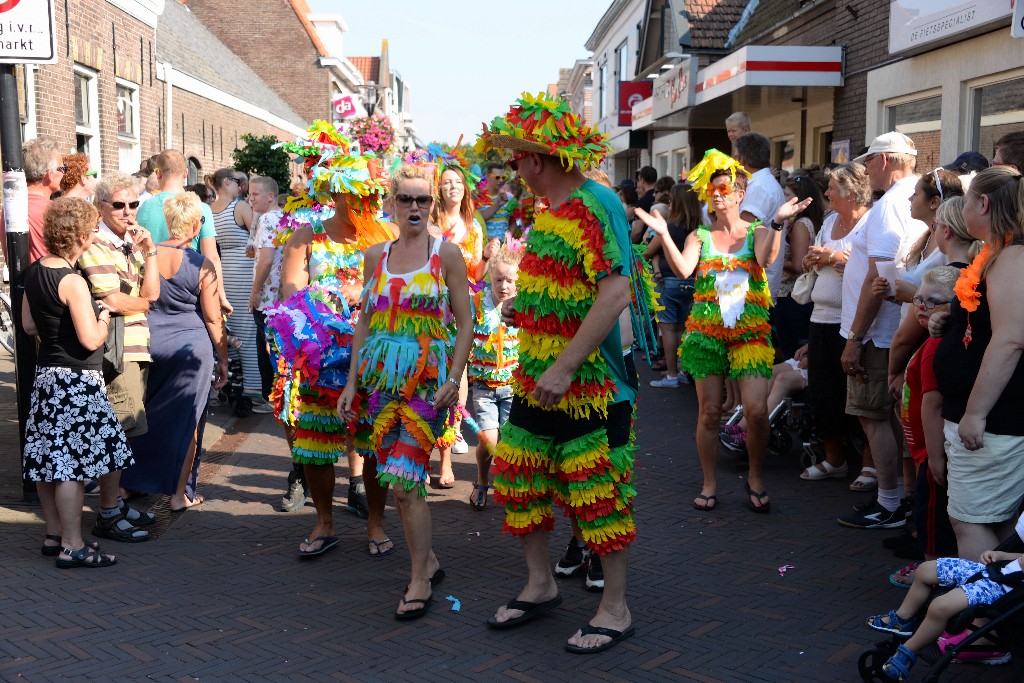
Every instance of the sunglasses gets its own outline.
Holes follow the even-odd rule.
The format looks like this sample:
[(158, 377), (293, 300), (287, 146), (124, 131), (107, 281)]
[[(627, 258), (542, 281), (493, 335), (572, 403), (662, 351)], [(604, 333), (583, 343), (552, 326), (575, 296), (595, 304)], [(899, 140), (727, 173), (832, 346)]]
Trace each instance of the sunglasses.
[(241, 186), (242, 181), (238, 178), (229, 176), (229, 177), (225, 178), (225, 180), (233, 181), (234, 182), (240, 186)]
[(114, 210), (120, 211), (125, 209), (126, 207), (132, 210), (136, 210), (140, 206), (140, 201), (136, 200), (131, 202), (116, 201), (112, 202), (108, 202)]
[(62, 165), (49, 170), (61, 173), (66, 173), (68, 168), (66, 165)]
[(397, 204), (404, 207), (410, 207), (414, 202), (420, 207), (428, 207), (432, 203), (433, 199), (430, 195), (422, 195), (414, 196), (406, 194), (399, 194), (394, 198)]
[(86, 177), (92, 177), (94, 178), (98, 176), (98, 172), (96, 171), (89, 171), (83, 174)]
[(933, 310), (939, 306), (951, 303), (953, 299), (939, 302), (935, 302), (923, 299), (921, 296), (915, 296), (912, 301), (914, 305), (919, 308), (923, 308), (926, 310)]
[[(506, 165), (514, 171), (512, 172), (518, 172), (518, 162), (525, 158), (525, 157), (529, 155), (529, 152), (521, 152), (523, 153), (516, 154), (506, 161)], [(504, 179), (503, 177), (500, 179)]]
[(708, 191), (710, 195), (717, 194), (724, 196), (732, 194), (736, 189), (732, 182), (728, 180), (715, 184), (708, 185)]

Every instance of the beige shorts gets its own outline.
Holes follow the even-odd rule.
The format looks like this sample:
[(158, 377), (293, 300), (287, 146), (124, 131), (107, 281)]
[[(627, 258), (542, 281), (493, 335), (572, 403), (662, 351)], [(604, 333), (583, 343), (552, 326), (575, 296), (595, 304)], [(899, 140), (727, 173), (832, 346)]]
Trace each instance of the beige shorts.
[(148, 376), (149, 362), (131, 361), (124, 361), (124, 373), (119, 375), (107, 385), (108, 398), (125, 433), (130, 438), (140, 436), (148, 432), (148, 424), (144, 404)]
[(966, 450), (959, 437), (957, 423), (944, 420), (944, 435), (947, 458), (948, 514), (952, 519), (975, 524), (991, 524), (1003, 522), (1016, 518), (1024, 497), (1024, 437), (983, 433), (983, 448), (976, 451)]
[(888, 420), (893, 407), (893, 401), (888, 392), (888, 371), (889, 349), (877, 348), (871, 341), (862, 346), (861, 363), (866, 375), (847, 376), (847, 390), (846, 413), (853, 416), (877, 420)]

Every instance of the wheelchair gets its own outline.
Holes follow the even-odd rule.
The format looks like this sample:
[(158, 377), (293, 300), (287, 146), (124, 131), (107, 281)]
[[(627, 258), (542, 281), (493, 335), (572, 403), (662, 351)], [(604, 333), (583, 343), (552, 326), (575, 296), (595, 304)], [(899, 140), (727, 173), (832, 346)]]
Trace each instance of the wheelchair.
[[(960, 653), (974, 651), (1008, 651), (1015, 657), (1024, 657), (1024, 571), (1004, 577), (1003, 583), (1014, 588), (990, 605), (981, 605), (968, 608), (950, 620), (946, 629), (947, 633), (971, 632), (964, 640), (949, 648), (934, 662), (923, 680), (927, 683), (937, 683), (954, 658)], [(893, 635), (890, 641), (878, 641), (872, 649), (862, 653), (858, 660), (858, 670), (862, 681), (870, 683), (876, 681), (890, 683), (896, 680), (883, 673), (882, 666), (896, 651), (898, 646), (908, 638)], [(995, 549), (1006, 552), (1024, 552), (1024, 541), (1016, 534), (1000, 545)], [(980, 618), (991, 620), (981, 626), (974, 626), (973, 621)], [(992, 643), (981, 646), (973, 645), (983, 637)], [(919, 662), (928, 660), (919, 656)], [(927, 649), (921, 653), (927, 655)]]

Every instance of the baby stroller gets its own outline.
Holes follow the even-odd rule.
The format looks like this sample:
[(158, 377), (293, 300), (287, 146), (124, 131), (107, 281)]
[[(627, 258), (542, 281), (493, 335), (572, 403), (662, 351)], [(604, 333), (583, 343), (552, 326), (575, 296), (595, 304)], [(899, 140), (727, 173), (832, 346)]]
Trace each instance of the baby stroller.
[[(794, 445), (794, 434), (799, 438), (802, 446), (801, 459), (803, 466), (807, 467), (819, 461), (824, 456), (814, 448), (813, 427), (813, 414), (807, 401), (806, 388), (792, 397), (785, 398), (769, 415), (769, 426), (770, 430), (768, 446), (769, 452), (774, 455), (785, 455), (790, 453)], [(744, 458), (746, 454), (745, 446), (738, 446), (735, 440), (727, 437), (726, 429), (720, 435), (720, 441), (725, 449)], [(725, 426), (738, 425), (743, 417), (743, 405), (738, 405), (726, 422)]]
[[(1014, 588), (992, 604), (970, 607), (951, 619), (946, 629), (947, 633), (961, 633), (966, 630), (972, 633), (955, 645), (948, 647), (932, 666), (923, 680), (930, 683), (938, 683), (942, 674), (957, 655), (964, 652), (983, 650), (1007, 651), (1016, 657), (1024, 657), (1024, 571), (1002, 576), (997, 581)], [(862, 653), (858, 661), (858, 669), (862, 680), (867, 682), (878, 681), (888, 682), (893, 680), (882, 671), (882, 666), (906, 638), (894, 635), (891, 640), (877, 642), (873, 649)], [(1017, 533), (995, 549), (1006, 552), (1024, 552), (1024, 541)], [(976, 626), (971, 622), (980, 618), (991, 620), (981, 626)], [(973, 645), (983, 637), (992, 643), (981, 646)]]
[[(253, 405), (249, 397), (243, 395), (242, 365), (240, 356), (236, 353), (229, 353), (228, 370), (228, 376), (226, 384), (219, 390), (217, 397), (222, 405), (228, 405), (236, 417), (247, 417), (253, 413)], [(228, 349), (240, 349), (241, 341), (230, 333), (230, 328), (227, 328)]]

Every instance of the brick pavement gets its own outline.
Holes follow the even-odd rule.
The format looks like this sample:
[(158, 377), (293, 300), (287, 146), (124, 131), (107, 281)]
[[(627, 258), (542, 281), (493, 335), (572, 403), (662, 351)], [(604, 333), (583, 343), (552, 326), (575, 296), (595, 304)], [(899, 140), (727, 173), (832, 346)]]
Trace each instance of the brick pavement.
[[(456, 456), (457, 487), (450, 491), (430, 490), (436, 549), (449, 577), (437, 590), (431, 614), (416, 622), (397, 622), (391, 617), (406, 580), (407, 555), (396, 513), (389, 507), (386, 523), (399, 549), (389, 557), (374, 560), (366, 554), (365, 525), (351, 514), (336, 514), (340, 547), (319, 559), (299, 562), (295, 549), (314, 524), (312, 506), (292, 515), (275, 512), (290, 462), (280, 433), (270, 418), (255, 416), (235, 422), (211, 449), (202, 476), (206, 505), (173, 517), (157, 502), (163, 530), (156, 541), (136, 545), (104, 544), (121, 555), (116, 569), (60, 572), (37, 554), (43, 530), (34, 510), (18, 506), (0, 507), (0, 540), (9, 551), (0, 569), (0, 678), (36, 681), (64, 679), (435, 681), (501, 679), (520, 681), (604, 680), (657, 681), (853, 681), (857, 656), (877, 635), (862, 625), (866, 616), (895, 606), (903, 594), (885, 579), (900, 564), (877, 543), (888, 533), (848, 530), (835, 525), (834, 517), (859, 499), (842, 481), (802, 482), (794, 458), (772, 458), (766, 474), (774, 512), (757, 516), (743, 508), (742, 471), (723, 458), (719, 509), (713, 514), (696, 512), (689, 504), (701, 481), (693, 439), (695, 402), (692, 389), (642, 391), (638, 431), (637, 514), (640, 536), (632, 551), (630, 599), (638, 635), (605, 654), (582, 658), (562, 652), (562, 641), (589, 618), (599, 599), (574, 579), (561, 584), (566, 604), (553, 614), (515, 631), (489, 631), (482, 622), (521, 587), (522, 569), (517, 543), (500, 533), (501, 517), (494, 507), (475, 513), (466, 502), (474, 469), (470, 456)], [(1021, 666), (991, 668), (955, 667), (945, 680), (1020, 681)], [(568, 539), (567, 524), (559, 523), (552, 543), (553, 561)], [(449, 594), (461, 601), (461, 612), (450, 612)], [(8, 421), (0, 424), (5, 443), (13, 432)], [(339, 468), (339, 505), (344, 491), (344, 468)], [(785, 563), (795, 566), (780, 578), (777, 568)]]

